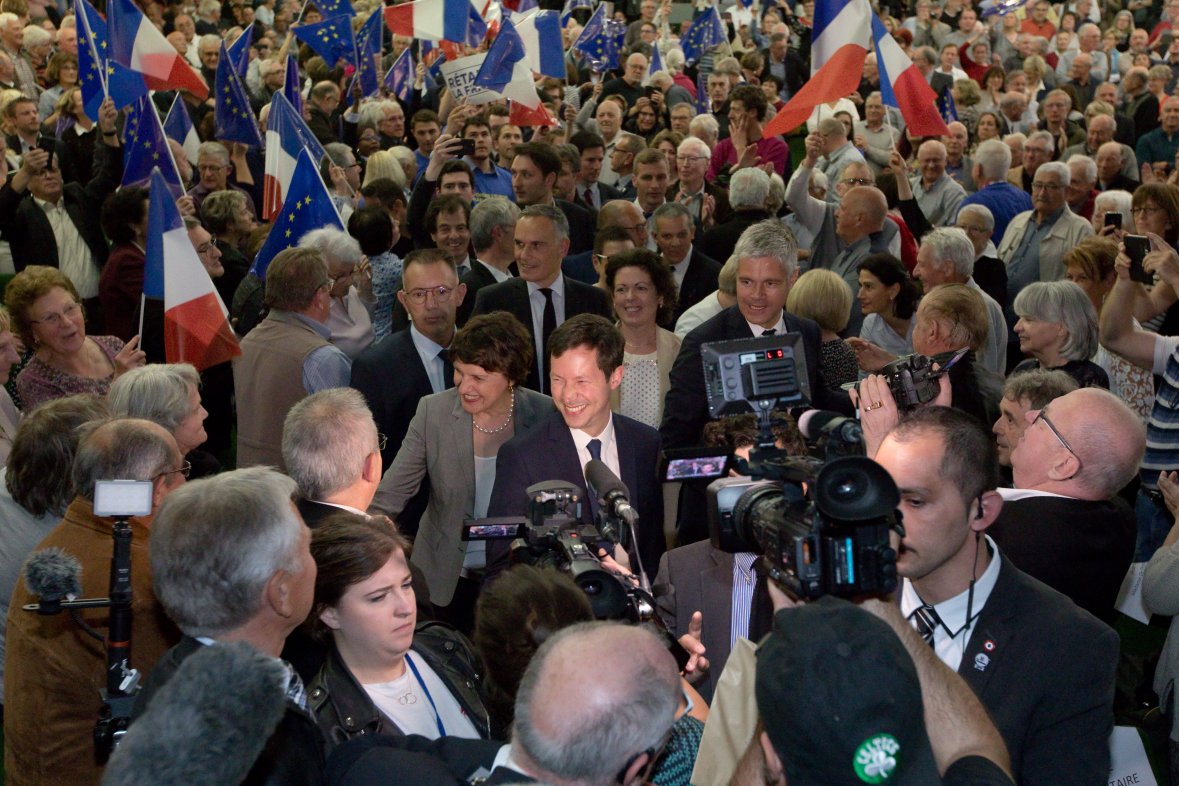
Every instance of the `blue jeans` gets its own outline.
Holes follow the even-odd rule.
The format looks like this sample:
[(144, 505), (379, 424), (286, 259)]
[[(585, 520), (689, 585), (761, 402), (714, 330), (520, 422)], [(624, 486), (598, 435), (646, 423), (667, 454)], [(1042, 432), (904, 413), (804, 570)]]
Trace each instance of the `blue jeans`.
[(1168, 510), (1159, 494), (1141, 487), (1138, 493), (1135, 506), (1137, 525), (1137, 533), (1134, 562), (1146, 562), (1163, 543), (1174, 522), (1174, 518)]

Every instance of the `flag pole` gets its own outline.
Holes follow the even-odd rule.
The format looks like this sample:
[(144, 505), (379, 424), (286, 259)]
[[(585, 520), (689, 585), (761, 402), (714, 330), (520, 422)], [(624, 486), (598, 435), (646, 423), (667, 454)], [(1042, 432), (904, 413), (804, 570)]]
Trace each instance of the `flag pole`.
[(145, 293), (141, 292), (141, 297), (139, 319), (138, 334), (142, 343), (143, 330), (144, 328), (144, 316), (146, 300), (146, 296)]

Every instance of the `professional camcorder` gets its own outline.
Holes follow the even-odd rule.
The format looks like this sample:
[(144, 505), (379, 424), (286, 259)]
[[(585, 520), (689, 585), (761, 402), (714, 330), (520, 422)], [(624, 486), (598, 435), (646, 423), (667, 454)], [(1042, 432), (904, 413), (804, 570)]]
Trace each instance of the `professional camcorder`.
[[(957, 352), (941, 367), (933, 369), (933, 359), (916, 353), (900, 357), (882, 368), (879, 373), (884, 376), (900, 413), (907, 413), (918, 407), (934, 400), (940, 393), (939, 378), (948, 372), (969, 350), (964, 348)], [(849, 387), (859, 390), (858, 383), (852, 383)]]
[[(737, 463), (749, 477), (719, 478), (708, 486), (710, 538), (714, 547), (732, 553), (743, 551), (761, 554), (759, 569), (781, 586), (800, 598), (812, 599), (828, 594), (846, 597), (893, 591), (897, 587), (896, 554), (890, 543), (890, 532), (900, 532), (899, 492), (888, 472), (862, 454), (858, 423), (831, 413), (815, 412), (808, 427), (799, 419), (802, 432), (818, 442), (816, 450), (823, 456), (790, 456), (775, 448), (769, 417), (775, 407), (810, 405), (810, 391), (799, 333), (703, 345), (702, 350), (711, 413), (715, 418), (731, 412), (752, 410), (759, 415), (759, 447), (751, 452), (750, 461)], [(901, 377), (911, 382), (914, 374), (907, 366)], [(918, 378), (923, 385), (929, 378), (927, 371), (919, 371)], [(931, 380), (936, 395), (936, 375)]]

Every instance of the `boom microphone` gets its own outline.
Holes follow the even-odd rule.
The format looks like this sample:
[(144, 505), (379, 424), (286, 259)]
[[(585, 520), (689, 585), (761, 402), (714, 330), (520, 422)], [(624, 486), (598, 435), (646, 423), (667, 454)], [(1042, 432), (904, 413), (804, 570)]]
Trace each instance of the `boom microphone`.
[(60, 548), (52, 547), (35, 552), (27, 559), (24, 569), (25, 581), (30, 593), (39, 597), (38, 611), (43, 614), (57, 613), (61, 608), (61, 600), (74, 600), (81, 592), (81, 565), (77, 558)]
[(281, 661), (261, 653), (242, 641), (203, 646), (183, 661), (170, 680), (153, 696), (145, 711), (130, 727), (108, 763), (103, 780), (104, 786), (137, 786), (148, 783), (158, 786), (221, 786), (241, 783), (250, 771), (286, 711), (287, 672)]
[(631, 526), (635, 526), (639, 518), (638, 513), (629, 503), (629, 491), (626, 486), (603, 461), (592, 459), (585, 466), (585, 476), (591, 491), (608, 514), (621, 519)]
[(824, 437), (830, 438), (848, 445), (856, 445), (862, 443), (863, 437), (863, 431), (860, 423), (854, 419), (846, 417), (836, 412), (824, 410), (811, 409), (804, 412), (797, 419), (799, 429), (808, 442), (815, 442)]

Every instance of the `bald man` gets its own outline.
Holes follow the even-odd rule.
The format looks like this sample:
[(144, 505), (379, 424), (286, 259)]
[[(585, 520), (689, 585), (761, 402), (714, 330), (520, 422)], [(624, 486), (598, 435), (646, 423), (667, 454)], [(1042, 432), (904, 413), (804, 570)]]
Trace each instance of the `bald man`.
[[(648, 247), (654, 249), (654, 245), (648, 245), (648, 225), (641, 208), (632, 201), (619, 199), (607, 202), (598, 213), (596, 229), (598, 233), (610, 227), (619, 227), (625, 230), (634, 243), (635, 247)], [(567, 256), (562, 263), (562, 270), (565, 275), (587, 284), (596, 285), (599, 281), (599, 274), (593, 264), (593, 249)]]
[(1095, 159), (1098, 170), (1097, 190), (1101, 191), (1124, 190), (1131, 193), (1139, 185), (1138, 181), (1129, 177), (1125, 174), (1125, 158), (1127, 151), (1132, 155), (1132, 151), (1127, 146), (1115, 141), (1111, 141), (1103, 144), (1099, 147)]
[(958, 207), (966, 195), (965, 189), (946, 172), (948, 153), (944, 143), (937, 140), (928, 140), (919, 147), (917, 156), (921, 174), (911, 179), (912, 190), (919, 207), (931, 225), (936, 227), (950, 225), (957, 213)]
[[(857, 186), (848, 191), (835, 211), (835, 233), (844, 248), (831, 260), (814, 258), (814, 267), (829, 269), (841, 276), (855, 294), (858, 290), (859, 264), (882, 246), (887, 246), (883, 233), (888, 207), (884, 195), (879, 189), (869, 186)], [(850, 335), (858, 335), (863, 316), (858, 299), (853, 298), (852, 311), (847, 330)]]
[(1136, 474), (1145, 450), (1145, 431), (1141, 418), (1120, 399), (1102, 388), (1082, 388), (1055, 399), (1043, 408), (1026, 412), (1027, 428), (1010, 455), (1016, 489), (1001, 490), (1006, 503), (990, 533), (1014, 565), (1073, 599), (1077, 604), (1107, 622), (1112, 621), (1117, 593), (1133, 557), (1136, 528), (1134, 513), (1117, 494)]
[[(1063, 151), (1059, 160), (1067, 162), (1073, 155), (1085, 155), (1097, 159), (1101, 146), (1115, 140), (1117, 132), (1117, 122), (1113, 116), (1105, 114), (1094, 114), (1088, 121), (1085, 141), (1068, 147)], [(1125, 190), (1132, 191), (1138, 184), (1139, 175), (1137, 167), (1137, 159), (1132, 148), (1123, 143), (1119, 143), (1120, 154), (1120, 170), (1123, 177), (1134, 182), (1133, 186)]]

